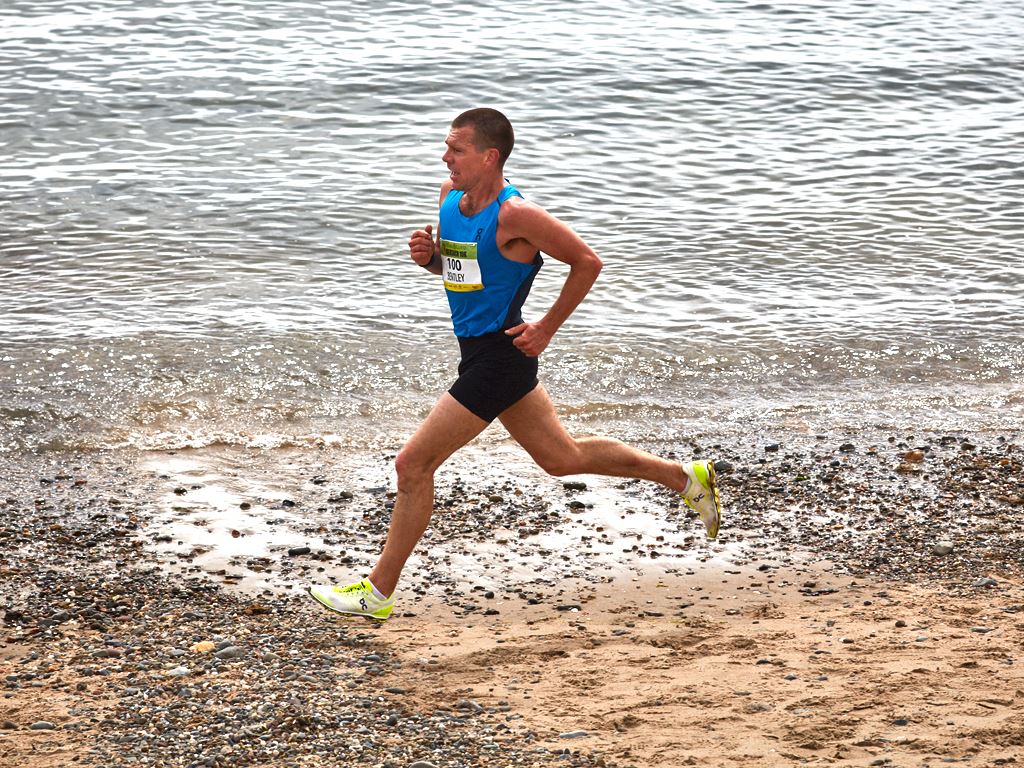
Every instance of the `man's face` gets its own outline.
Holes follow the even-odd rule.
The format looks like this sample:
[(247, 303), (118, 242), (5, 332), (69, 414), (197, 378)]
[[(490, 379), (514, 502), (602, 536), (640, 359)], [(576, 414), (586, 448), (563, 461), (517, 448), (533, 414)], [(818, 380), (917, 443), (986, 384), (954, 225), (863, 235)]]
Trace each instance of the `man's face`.
[(473, 185), (480, 178), (488, 164), (488, 154), (491, 150), (480, 151), (475, 144), (475, 135), (473, 127), (451, 128), (445, 142), (448, 147), (442, 158), (449, 170), (454, 190), (465, 190)]

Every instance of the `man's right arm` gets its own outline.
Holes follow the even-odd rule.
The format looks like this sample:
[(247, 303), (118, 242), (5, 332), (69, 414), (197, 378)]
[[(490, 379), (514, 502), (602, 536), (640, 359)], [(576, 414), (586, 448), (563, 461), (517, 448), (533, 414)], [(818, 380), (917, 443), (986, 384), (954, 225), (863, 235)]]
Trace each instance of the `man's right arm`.
[[(428, 224), (424, 229), (414, 231), (409, 241), (410, 257), (415, 263), (433, 274), (442, 274), (442, 265), (440, 251), (440, 236), (439, 227), (436, 236), (432, 233), (432, 225)], [(452, 187), (451, 181), (447, 180), (442, 185), (439, 198), (439, 207)]]
[(409, 242), (410, 256), (413, 262), (434, 274), (442, 274), (439, 241), (435, 239), (432, 233), (432, 225), (428, 224), (424, 229), (415, 231), (410, 238)]

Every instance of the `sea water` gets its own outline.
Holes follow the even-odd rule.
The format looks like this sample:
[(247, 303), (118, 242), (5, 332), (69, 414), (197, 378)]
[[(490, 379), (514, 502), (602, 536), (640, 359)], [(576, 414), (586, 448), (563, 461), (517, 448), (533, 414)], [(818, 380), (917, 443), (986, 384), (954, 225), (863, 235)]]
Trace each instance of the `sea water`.
[[(435, 221), (445, 136), (452, 117), (468, 107), (493, 106), (509, 114), (518, 143), (505, 171), (526, 195), (571, 225), (605, 261), (600, 280), (542, 357), (542, 378), (572, 429), (610, 434), (672, 449), (687, 438), (760, 442), (780, 433), (861, 429), (1013, 432), (1024, 416), (1024, 62), (1024, 12), (1011, 0), (767, 3), (742, 0), (427, 3), (152, 0), (7, 0), (0, 19), (0, 453), (131, 448), (336, 446), (359, 453), (398, 446), (454, 378), (457, 354), (441, 284), (408, 261), (410, 231)], [(549, 257), (524, 312), (537, 320), (556, 298), (568, 269)]]

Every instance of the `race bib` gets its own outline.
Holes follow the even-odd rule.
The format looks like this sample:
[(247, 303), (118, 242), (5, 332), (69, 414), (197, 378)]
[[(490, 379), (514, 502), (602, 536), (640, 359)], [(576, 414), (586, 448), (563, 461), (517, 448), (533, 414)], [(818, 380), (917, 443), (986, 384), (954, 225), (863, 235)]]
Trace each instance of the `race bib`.
[(442, 239), (440, 243), (444, 284), (447, 290), (458, 292), (480, 291), (484, 289), (479, 263), (477, 257), (477, 242), (466, 243), (450, 241)]

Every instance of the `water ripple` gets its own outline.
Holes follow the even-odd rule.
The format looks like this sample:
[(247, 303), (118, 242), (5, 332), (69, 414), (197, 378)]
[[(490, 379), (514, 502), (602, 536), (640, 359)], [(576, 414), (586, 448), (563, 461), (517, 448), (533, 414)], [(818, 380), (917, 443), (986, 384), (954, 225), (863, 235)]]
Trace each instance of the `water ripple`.
[[(382, 357), (413, 355), (403, 375), (440, 385), (433, 358), (415, 353), (427, 332), (444, 332), (445, 306), (437, 285), (407, 265), (407, 232), (434, 219), (445, 129), (453, 114), (484, 99), (512, 115), (519, 139), (508, 173), (529, 196), (574, 224), (607, 263), (600, 282), (562, 334), (574, 344), (597, 338), (617, 351), (641, 343), (643, 364), (627, 371), (598, 347), (585, 346), (609, 393), (624, 397), (632, 386), (674, 403), (695, 369), (726, 387), (797, 380), (808, 386), (870, 370), (896, 383), (942, 375), (958, 381), (1020, 381), (1024, 315), (1020, 157), (1024, 151), (1023, 13), (1010, 0), (943, 0), (883, 7), (861, 0), (786, 6), (738, 0), (621, 4), (605, 0), (411, 4), (407, 2), (98, 2), (72, 7), (56, 0), (12, 0), (0, 14), (0, 303), (0, 347), (29, 368), (0, 382), (22, 422), (33, 412), (28, 390), (50, 403), (55, 380), (86, 399), (85, 372), (76, 384), (19, 356), (41, 344), (97, 344), (114, 356), (138, 339), (190, 349), (221, 390), (236, 372), (206, 346), (216, 339), (276, 338), (284, 369), (307, 338), (334, 339), (345, 355), (356, 355), (365, 334), (374, 334)], [(539, 313), (556, 295), (565, 272), (549, 260), (526, 310)], [(717, 361), (668, 375), (692, 337), (711, 340), (698, 359)], [(157, 385), (138, 359), (117, 366), (127, 391)], [(377, 365), (329, 380), (355, 393), (370, 387), (370, 371), (398, 381)], [(592, 392), (583, 368), (567, 367), (560, 381), (569, 394)], [(70, 401), (68, 415), (89, 410)]]

